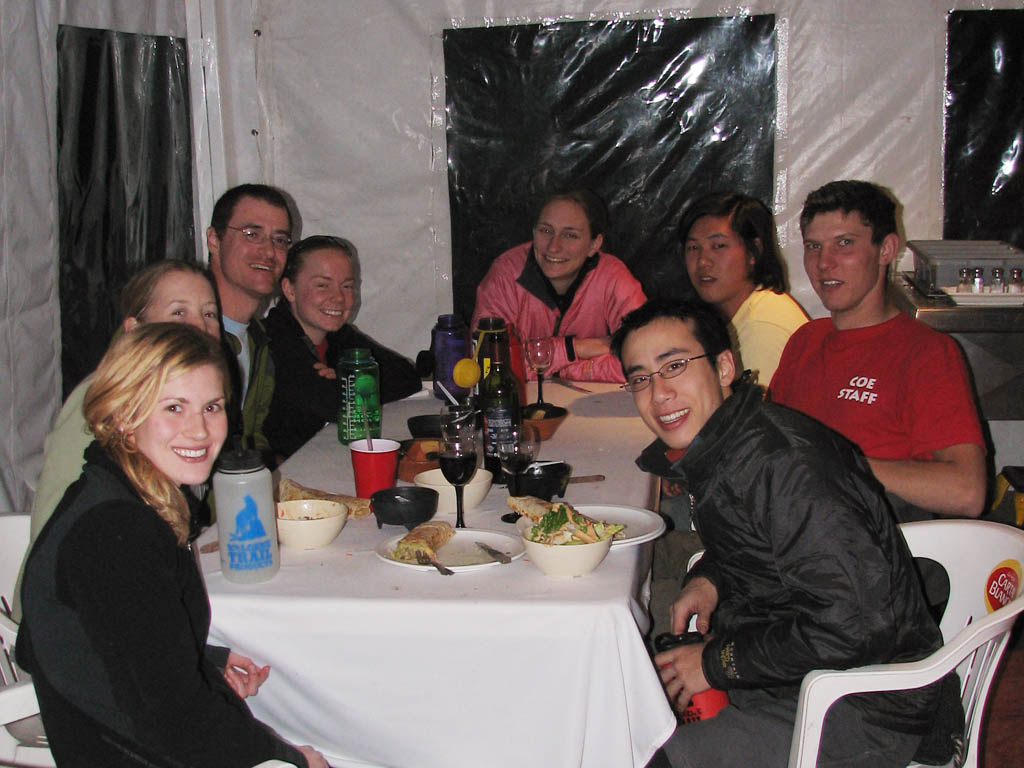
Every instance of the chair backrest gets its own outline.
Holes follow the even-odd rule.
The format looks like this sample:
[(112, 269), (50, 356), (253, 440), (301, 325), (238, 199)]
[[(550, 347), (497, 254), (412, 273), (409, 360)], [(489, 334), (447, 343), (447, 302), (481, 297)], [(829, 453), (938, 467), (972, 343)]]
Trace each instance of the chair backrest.
[(26, 514), (1, 514), (0, 519), (0, 612), (9, 617), (9, 612), (12, 606), (16, 583), (29, 542), (30, 534), (30, 516)]
[(914, 557), (935, 560), (946, 570), (950, 585), (950, 594), (940, 625), (944, 643), (948, 642), (967, 625), (985, 616), (1013, 600), (1019, 591), (1024, 563), (1024, 532), (1004, 524), (983, 521), (943, 519), (902, 524), (900, 528)]
[[(1024, 565), (1024, 532), (1004, 524), (973, 520), (952, 520), (947, 519), (907, 523), (900, 526), (912, 555), (934, 560), (944, 568), (949, 580), (949, 597), (940, 624), (944, 645), (947, 649), (966, 627), (975, 625), (1015, 600), (1024, 601), (1020, 592)], [(961, 642), (965, 650), (977, 644), (957, 666), (965, 717), (965, 741), (969, 759), (966, 764), (977, 765), (983, 709), (1000, 660), (1007, 645), (1015, 616), (1009, 616), (1000, 623), (999, 632), (981, 644), (966, 637)], [(1021, 610), (1019, 601), (1011, 612), (1017, 613)]]
[(845, 670), (818, 670), (810, 672), (802, 682), (789, 764), (790, 768), (812, 768), (816, 764), (822, 726), (831, 703), (851, 693), (917, 688), (939, 680), (954, 668), (959, 672), (965, 715), (965, 751), (954, 763), (958, 766), (977, 766), (982, 711), (999, 661), (1006, 647), (1015, 619), (1024, 609), (1024, 597), (1019, 590), (1024, 561), (1024, 532), (1006, 525), (972, 520), (934, 520), (900, 525), (912, 555), (934, 560), (946, 570), (951, 590), (940, 626), (944, 645), (925, 659), (914, 662), (874, 665)]

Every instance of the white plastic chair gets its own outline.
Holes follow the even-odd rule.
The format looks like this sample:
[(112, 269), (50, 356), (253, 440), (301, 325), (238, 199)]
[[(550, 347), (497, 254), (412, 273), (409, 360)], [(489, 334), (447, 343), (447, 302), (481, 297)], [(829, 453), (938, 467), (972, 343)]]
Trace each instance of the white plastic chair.
[[(949, 599), (940, 625), (944, 646), (927, 658), (914, 662), (868, 666), (845, 670), (818, 670), (807, 674), (802, 683), (788, 768), (815, 768), (822, 728), (827, 711), (836, 700), (853, 693), (917, 688), (938, 680), (956, 668), (960, 676), (965, 717), (965, 755), (960, 767), (977, 768), (982, 714), (996, 668), (1007, 644), (1014, 621), (1024, 609), (1024, 597), (1019, 592), (1021, 571), (1024, 564), (1024, 532), (1007, 525), (974, 520), (931, 520), (900, 525), (913, 556), (933, 559), (945, 568), (951, 585)], [(986, 598), (1001, 571), (1004, 575), (1015, 570), (1016, 580), (1010, 579), (1009, 602), (991, 613)]]
[(13, 605), (13, 599), (17, 578), (28, 546), (30, 534), (30, 516), (25, 514), (2, 514), (0, 518), (0, 614), (10, 617), (8, 612)]
[(0, 764), (5, 765), (11, 764), (35, 768), (56, 766), (48, 747), (39, 714), (39, 707), (30, 677), (14, 665), (14, 644), (18, 626), (4, 616), (0, 616)]

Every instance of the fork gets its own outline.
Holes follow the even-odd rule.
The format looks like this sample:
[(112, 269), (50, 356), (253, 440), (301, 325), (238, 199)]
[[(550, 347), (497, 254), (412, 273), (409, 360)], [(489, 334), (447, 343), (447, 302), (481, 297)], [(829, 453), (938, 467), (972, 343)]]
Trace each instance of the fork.
[(416, 554), (417, 562), (422, 565), (430, 565), (437, 569), (438, 572), (443, 575), (453, 575), (454, 572), (433, 559), (423, 552), (417, 552)]

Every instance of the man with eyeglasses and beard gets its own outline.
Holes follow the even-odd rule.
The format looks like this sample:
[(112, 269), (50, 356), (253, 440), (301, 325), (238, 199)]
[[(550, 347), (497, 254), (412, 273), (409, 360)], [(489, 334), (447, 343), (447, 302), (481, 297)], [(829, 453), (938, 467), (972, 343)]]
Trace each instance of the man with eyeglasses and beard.
[(225, 338), (238, 364), (232, 371), (233, 404), (241, 404), (231, 408), (232, 422), (230, 434), (245, 447), (254, 448), (269, 456), (270, 446), (263, 433), (263, 425), (270, 407), (274, 386), (274, 369), (265, 328), (257, 315), (277, 290), (291, 240), (292, 222), (287, 200), (278, 189), (262, 184), (244, 184), (230, 189), (221, 196), (215, 205), (206, 235), (211, 271), (215, 278)]
[[(651, 765), (728, 768), (787, 765), (800, 683), (807, 672), (820, 668), (844, 669), (867, 664), (917, 660), (938, 649), (942, 637), (925, 604), (908, 549), (896, 527), (882, 489), (852, 445), (838, 434), (799, 413), (764, 402), (761, 387), (734, 382), (736, 367), (724, 321), (712, 306), (697, 301), (676, 305), (649, 302), (626, 316), (611, 342), (640, 416), (657, 438), (636, 462), (643, 470), (678, 481), (690, 499), (693, 523), (707, 550), (688, 575), (672, 608), (672, 633), (682, 633), (695, 614), (702, 642), (670, 648), (654, 657), (669, 700), (681, 711), (693, 695), (713, 687), (727, 692), (731, 703), (711, 719), (680, 725)], [(933, 685), (918, 690), (857, 695), (836, 703), (826, 719), (818, 765), (872, 768), (906, 765), (915, 753), (936, 706), (939, 688)]]

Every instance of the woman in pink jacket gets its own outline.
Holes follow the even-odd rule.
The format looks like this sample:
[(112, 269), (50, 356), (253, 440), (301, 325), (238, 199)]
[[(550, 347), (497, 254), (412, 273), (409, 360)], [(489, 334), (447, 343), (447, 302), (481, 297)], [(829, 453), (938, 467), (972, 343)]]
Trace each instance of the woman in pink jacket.
[(583, 188), (549, 195), (543, 202), (533, 230), (533, 239), (499, 255), (478, 287), (472, 325), (475, 329), (480, 317), (497, 316), (512, 324), (520, 339), (549, 336), (555, 338), (553, 361), (546, 374), (577, 381), (623, 381), (621, 367), (610, 351), (609, 340), (624, 315), (646, 301), (643, 289), (624, 263), (612, 255), (600, 251), (607, 223), (604, 207), (598, 196)]

